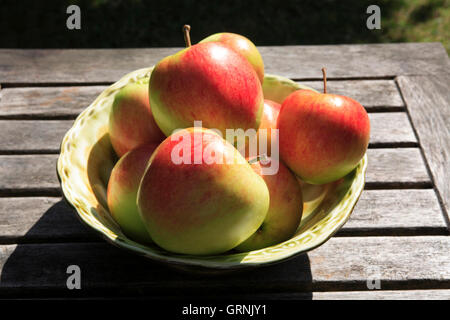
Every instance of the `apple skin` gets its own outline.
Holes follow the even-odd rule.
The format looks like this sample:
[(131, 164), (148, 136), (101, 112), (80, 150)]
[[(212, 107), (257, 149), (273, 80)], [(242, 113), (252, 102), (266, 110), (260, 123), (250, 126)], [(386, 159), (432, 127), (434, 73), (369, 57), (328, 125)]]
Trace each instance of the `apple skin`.
[(119, 90), (114, 99), (110, 115), (109, 126), (109, 132), (111, 143), (117, 155), (120, 157), (129, 151), (140, 145), (148, 143), (159, 143), (166, 137), (159, 128), (154, 120), (150, 106), (148, 94), (148, 83), (132, 83), (127, 85)]
[[(262, 117), (260, 126), (258, 130), (265, 129), (267, 130), (267, 147), (266, 151), (267, 156), (271, 156), (272, 141), (271, 140), (272, 133), (272, 129), (277, 129), (277, 121), (281, 106), (281, 105), (273, 101), (264, 98), (264, 104)], [(244, 157), (252, 158), (258, 156), (262, 151), (259, 147), (260, 144), (258, 131), (257, 134), (258, 134), (257, 138), (258, 144), (257, 150), (257, 154), (250, 154), (250, 151), (248, 143), (248, 139), (246, 139), (245, 152)]]
[(199, 43), (212, 42), (219, 42), (224, 44), (228, 46), (233, 50), (244, 56), (247, 60), (252, 66), (256, 72), (261, 83), (263, 83), (264, 77), (264, 63), (262, 57), (254, 44), (247, 38), (241, 35), (233, 33), (217, 33), (207, 37)]
[[(213, 131), (202, 128), (190, 128), (179, 131), (162, 142), (150, 159), (150, 163), (143, 177), (138, 193), (138, 208), (153, 241), (161, 247), (171, 252), (198, 255), (220, 254), (234, 248), (256, 231), (265, 219), (269, 205), (269, 192), (264, 181), (250, 166), (234, 147)], [(192, 150), (190, 157), (192, 163), (188, 164), (184, 163), (176, 164), (171, 155), (175, 147), (180, 144)], [(225, 159), (222, 164), (215, 163), (207, 164), (212, 159), (205, 150), (213, 150), (215, 155)], [(203, 154), (202, 164), (193, 164), (194, 158)], [(199, 143), (191, 143), (188, 138), (192, 141), (199, 139)], [(234, 163), (227, 163), (233, 159)]]
[(107, 201), (110, 212), (114, 219), (119, 225), (125, 234), (134, 240), (143, 243), (151, 243), (152, 241), (140, 216), (137, 206), (137, 193), (139, 185), (149, 160), (152, 154), (158, 145), (156, 144), (146, 144), (132, 150), (121, 157), (112, 170), (107, 189)]
[(268, 137), (270, 137), (270, 133), (271, 129), (276, 129), (277, 127), (277, 121), (278, 117), (281, 107), (281, 105), (273, 101), (266, 99), (264, 101), (264, 107), (263, 114), (260, 127), (259, 129), (263, 128), (268, 130)]
[[(260, 249), (277, 244), (287, 240), (293, 236), (301, 220), (303, 206), (301, 189), (296, 177), (282, 162), (279, 162), (279, 171), (274, 175), (262, 175), (261, 168), (270, 164), (263, 164), (256, 162), (251, 165), (255, 172), (259, 174), (265, 181), (269, 191), (270, 199), (270, 206), (265, 220), (256, 232), (240, 245), (236, 247), (236, 250), (244, 252)], [(277, 161), (274, 158), (269, 161)]]
[(280, 156), (289, 168), (304, 181), (313, 184), (323, 184), (337, 180), (353, 170), (364, 155), (368, 147), (370, 132), (370, 124), (368, 116), (363, 106), (356, 101), (348, 97), (338, 95), (317, 93), (310, 90), (298, 90), (289, 95), (282, 104), (277, 125), (279, 132), (279, 144)]
[(153, 70), (150, 80), (150, 101), (154, 117), (162, 131), (168, 136), (175, 130), (194, 126), (194, 121), (202, 121), (202, 127), (219, 129), (225, 137), (226, 129), (235, 129), (240, 128), (244, 130), (251, 128), (258, 129), (260, 124), (263, 107), (263, 96), (262, 87), (255, 71), (246, 59), (223, 44), (215, 42), (208, 42), (194, 45), (184, 49), (174, 55), (162, 59)]

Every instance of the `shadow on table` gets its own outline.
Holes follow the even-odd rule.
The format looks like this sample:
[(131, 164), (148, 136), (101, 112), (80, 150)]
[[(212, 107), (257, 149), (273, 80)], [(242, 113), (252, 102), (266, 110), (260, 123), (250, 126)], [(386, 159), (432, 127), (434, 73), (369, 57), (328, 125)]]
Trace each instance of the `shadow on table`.
[[(209, 299), (229, 297), (234, 300), (239, 297), (251, 299), (271, 292), (301, 292), (310, 291), (312, 279), (309, 260), (306, 254), (275, 265), (234, 272), (217, 274), (198, 269), (194, 272), (184, 272), (175, 269), (170, 265), (159, 263), (114, 246), (102, 239), (100, 235), (80, 221), (74, 209), (64, 200), (50, 198), (48, 208), (38, 221), (17, 241), (18, 245), (5, 246), (5, 252), (0, 252), (0, 267), (3, 263), (0, 280), (0, 296), (15, 297), (43, 297), (125, 297), (172, 298)], [(103, 136), (93, 147), (88, 160), (88, 174), (91, 187), (100, 203), (106, 207), (106, 187), (110, 172), (114, 164), (113, 153), (108, 136)], [(81, 289), (69, 289), (67, 284), (74, 285), (79, 278)], [(304, 298), (311, 298), (311, 294), (305, 293)]]
[[(225, 274), (206, 275), (182, 272), (140, 256), (133, 254), (107, 243), (78, 220), (72, 208), (63, 200), (55, 201), (42, 216), (15, 245), (5, 245), (0, 253), (1, 274), (0, 279), (0, 297), (12, 298), (17, 297), (129, 297), (163, 299), (182, 299), (187, 297), (191, 299), (247, 299), (270, 298), (270, 294), (276, 292), (284, 293), (289, 292), (293, 293), (306, 292), (300, 296), (305, 299), (311, 299), (312, 280), (309, 258), (305, 254), (275, 265)], [(67, 288), (67, 282), (74, 283), (74, 273), (66, 271), (72, 264), (80, 267), (81, 290)]]

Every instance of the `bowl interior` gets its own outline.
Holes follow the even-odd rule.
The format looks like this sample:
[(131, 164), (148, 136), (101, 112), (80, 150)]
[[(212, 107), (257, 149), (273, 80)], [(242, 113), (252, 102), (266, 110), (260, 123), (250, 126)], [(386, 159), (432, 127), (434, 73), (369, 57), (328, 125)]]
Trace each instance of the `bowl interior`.
[[(124, 235), (109, 213), (106, 200), (106, 189), (110, 173), (117, 159), (110, 142), (108, 132), (109, 113), (116, 91), (131, 82), (144, 81), (150, 76), (152, 68), (145, 68), (133, 72), (127, 75), (101, 93), (87, 109), (81, 113), (63, 139), (57, 168), (63, 192), (68, 202), (72, 204), (81, 220), (100, 233), (109, 241), (118, 246), (158, 261), (180, 266), (193, 266), (217, 269), (234, 269), (277, 262), (312, 249), (325, 242), (347, 221), (356, 202), (363, 189), (367, 157), (365, 156), (354, 170), (344, 178), (330, 184), (318, 186), (309, 185), (302, 182), (305, 200), (303, 217), (295, 235), (285, 242), (266, 248), (245, 253), (230, 252), (213, 256), (201, 256), (181, 255), (168, 252), (155, 245), (144, 245), (136, 242)], [(299, 89), (309, 89), (283, 77), (266, 74), (263, 86), (265, 98), (281, 103), (288, 94)]]

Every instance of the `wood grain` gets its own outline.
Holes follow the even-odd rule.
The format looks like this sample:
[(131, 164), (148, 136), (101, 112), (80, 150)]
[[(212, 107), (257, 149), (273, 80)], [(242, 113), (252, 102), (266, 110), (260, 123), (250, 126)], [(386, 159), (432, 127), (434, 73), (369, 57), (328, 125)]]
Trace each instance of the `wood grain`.
[[(176, 272), (163, 265), (159, 265), (104, 243), (30, 244), (0, 246), (0, 295), (7, 296), (33, 294), (41, 297), (49, 294), (64, 295), (92, 295), (100, 292), (104, 295), (114, 295), (139, 294), (156, 295), (176, 292), (180, 294), (213, 292), (244, 293), (322, 291), (331, 289), (339, 291), (346, 290), (367, 290), (367, 281), (380, 280), (381, 290), (407, 289), (450, 289), (450, 237), (440, 236), (418, 237), (352, 237), (348, 238), (336, 237), (309, 253), (279, 264), (241, 273), (227, 274), (209, 277)], [(81, 290), (71, 290), (66, 289), (67, 267), (75, 264), (81, 268)]]
[(0, 120), (0, 137), (3, 137), (0, 141), (0, 152), (4, 154), (12, 153), (16, 154), (37, 153), (59, 153), (60, 145), (63, 138), (67, 131), (71, 128), (73, 121), (71, 120), (35, 120), (31, 121), (11, 120)]
[[(446, 234), (446, 225), (438, 202), (433, 190), (368, 190), (364, 191), (349, 220), (338, 233), (337, 236), (374, 235), (427, 235)], [(76, 218), (76, 212), (64, 201), (59, 198), (39, 197), (18, 197), (16, 198), (0, 198), (0, 243), (8, 244), (21, 243), (45, 242), (80, 241), (92, 241), (101, 239)]]
[(410, 290), (388, 291), (373, 290), (369, 291), (361, 291), (339, 292), (317, 292), (313, 293), (313, 300), (450, 300), (450, 290)]
[[(58, 153), (62, 139), (65, 134), (73, 124), (73, 120), (0, 120), (0, 152), (4, 154), (12, 153), (16, 154), (37, 153)], [(406, 114), (407, 113), (375, 113), (369, 115), (371, 123), (371, 138), (370, 142), (372, 147), (389, 146), (415, 146), (417, 143), (415, 136)]]
[[(105, 86), (70, 86), (66, 87), (36, 87), (14, 88), (3, 88), (0, 92), (0, 119), (73, 119), (82, 111), (93, 102), (98, 95), (107, 87)], [(400, 111), (405, 107), (400, 94), (393, 80), (346, 80), (342, 81), (328, 81), (329, 91), (338, 94), (346, 95), (355, 99), (364, 105), (368, 111), (388, 111), (395, 110)], [(318, 81), (310, 81), (306, 82), (300, 82), (322, 91), (322, 82)]]
[[(322, 79), (321, 68), (326, 66), (328, 78), (359, 78), (394, 77), (400, 75), (417, 75), (442, 73), (449, 65), (448, 56), (441, 43), (403, 43), (398, 44), (337, 45), (311, 46), (293, 46), (259, 47), (265, 63), (266, 72), (280, 75), (295, 79)], [(134, 70), (154, 65), (161, 59), (180, 50), (182, 48), (154, 48), (152, 49), (102, 49), (34, 50), (4, 49), (0, 50), (0, 84), (69, 83), (108, 83), (116, 81), (126, 74)]]
[[(426, 290), (398, 290), (394, 291), (390, 290), (378, 290), (375, 289), (371, 290), (360, 291), (312, 292), (282, 293), (260, 294), (256, 293), (252, 294), (246, 294), (222, 295), (214, 296), (214, 299), (219, 299), (223, 301), (228, 299), (247, 300), (281, 300), (285, 301), (290, 300), (450, 300), (450, 290), (447, 289), (437, 290), (430, 289)], [(140, 297), (136, 296), (135, 299), (144, 299), (148, 297)], [(208, 295), (201, 298), (208, 299)]]
[(418, 148), (385, 148), (381, 149), (368, 149), (368, 166), (366, 176), (366, 187), (371, 188), (386, 188), (409, 187), (431, 187), (431, 182), (421, 155)]
[(10, 156), (0, 156), (0, 195), (12, 195), (19, 196), (23, 194), (30, 195), (36, 194), (55, 195), (60, 195), (60, 189), (56, 171), (56, 167), (57, 155), (26, 155)]
[(340, 79), (357, 78), (392, 77), (400, 75), (418, 75), (442, 73), (450, 64), (447, 54), (441, 43), (403, 43), (399, 44), (338, 45), (304, 46), (290, 46), (262, 47), (260, 51), (263, 57), (265, 65), (265, 72), (278, 74), (295, 79), (322, 79), (321, 67), (326, 67), (328, 79), (338, 78)]
[(386, 146), (390, 147), (401, 146), (417, 146), (417, 140), (414, 134), (413, 130), (406, 113), (402, 112), (392, 112), (390, 113), (369, 113), (369, 116), (371, 128), (369, 147), (381, 147)]
[(68, 87), (38, 87), (16, 88), (5, 88), (0, 91), (0, 118), (5, 119), (40, 119), (63, 118), (74, 118), (82, 111), (91, 104), (102, 91), (108, 87), (104, 86), (70, 86)]
[[(14, 195), (19, 196), (25, 193), (27, 195), (56, 195), (60, 194), (59, 184), (56, 173), (56, 164), (58, 155), (0, 155), (0, 195)], [(418, 148), (395, 148), (387, 149), (368, 149), (368, 169), (366, 175), (366, 186), (370, 188), (401, 187), (429, 187), (431, 183)]]
[(418, 190), (409, 189), (405, 190), (365, 190), (362, 194), (349, 220), (338, 233), (339, 236), (350, 235), (403, 235), (426, 234), (448, 234), (445, 220), (434, 190), (430, 189)]
[[(396, 110), (400, 110), (404, 108), (404, 103), (398, 90), (394, 80), (337, 80), (335, 81), (327, 81), (327, 92), (330, 93), (348, 96), (360, 102), (369, 112), (381, 110), (385, 111)], [(313, 88), (323, 93), (323, 81), (298, 81), (300, 83)]]
[(66, 202), (60, 198), (54, 197), (15, 197), (13, 198), (0, 198), (0, 243), (46, 242), (85, 241), (100, 240), (100, 237), (96, 236), (93, 231), (88, 228), (78, 220), (74, 209)]
[[(405, 101), (413, 124), (418, 136), (423, 151), (439, 195), (447, 214), (450, 214), (450, 108), (450, 73), (437, 76), (397, 77), (397, 80)], [(448, 67), (446, 72), (450, 71)]]

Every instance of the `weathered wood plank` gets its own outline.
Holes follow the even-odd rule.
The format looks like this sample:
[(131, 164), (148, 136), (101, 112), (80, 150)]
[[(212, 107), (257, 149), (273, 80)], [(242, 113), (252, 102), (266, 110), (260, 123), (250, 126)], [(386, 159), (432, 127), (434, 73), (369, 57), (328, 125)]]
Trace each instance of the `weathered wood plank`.
[(5, 88), (0, 91), (0, 118), (19, 118), (23, 119), (38, 118), (73, 118), (76, 116), (94, 101), (97, 96), (107, 87), (105, 86), (83, 86), (75, 87), (46, 87), (12, 88)]
[(371, 128), (369, 147), (396, 146), (417, 146), (417, 140), (415, 136), (411, 125), (405, 112), (393, 112), (391, 113), (369, 113), (369, 116)]
[[(267, 73), (277, 74), (296, 79), (322, 79), (321, 68), (326, 66), (329, 78), (353, 78), (394, 77), (398, 75), (417, 75), (442, 73), (449, 65), (447, 54), (441, 43), (403, 43), (398, 44), (337, 45), (311, 46), (291, 46), (259, 47), (265, 63)], [(154, 65), (165, 56), (175, 53), (182, 48), (155, 48), (151, 49), (130, 49), (46, 50), (28, 50), (6, 49), (0, 50), (0, 84), (67, 83), (97, 83), (114, 82), (127, 73), (137, 69)]]
[(45, 83), (108, 83), (117, 81), (126, 74), (134, 70), (152, 66), (165, 56), (175, 53), (183, 48), (154, 48), (150, 49), (67, 49), (22, 50), (12, 49), (6, 49), (0, 50), (0, 84), (18, 83), (22, 84)]
[(94, 234), (94, 233), (78, 220), (74, 211), (65, 201), (60, 198), (38, 197), (18, 197), (16, 198), (0, 198), (0, 243), (12, 243), (52, 241), (60, 242), (64, 241), (97, 240), (101, 239)]
[[(358, 291), (350, 291), (308, 292), (289, 293), (253, 294), (245, 294), (241, 295), (237, 294), (231, 295), (220, 295), (214, 296), (214, 299), (218, 299), (223, 300), (227, 299), (248, 300), (314, 300), (450, 300), (450, 290), (446, 289), (438, 290), (428, 289), (430, 290), (377, 290)], [(203, 298), (208, 299), (206, 295)], [(140, 297), (132, 297), (138, 299)]]
[(59, 152), (61, 142), (65, 134), (73, 124), (73, 120), (34, 120), (30, 121), (26, 120), (22, 121), (18, 120), (0, 120), (0, 137), (3, 137), (0, 141), (0, 153), (55, 153)]
[(386, 149), (368, 149), (368, 166), (366, 176), (366, 187), (371, 188), (381, 187), (383, 188), (390, 187), (431, 187), (431, 182), (421, 155), (418, 148), (394, 148)]
[(365, 190), (362, 194), (349, 220), (338, 233), (339, 236), (360, 234), (363, 235), (403, 235), (407, 234), (411, 235), (418, 234), (447, 234), (447, 227), (434, 190), (430, 189), (418, 190), (408, 189), (406, 190)]
[(441, 73), (448, 68), (450, 64), (447, 53), (441, 43), (402, 43), (400, 44), (377, 44), (355, 45), (332, 45), (310, 46), (290, 46), (262, 47), (260, 51), (264, 60), (267, 73), (279, 74), (294, 79), (322, 79), (321, 67), (327, 67), (327, 78), (355, 78), (394, 77), (400, 75), (419, 75)]
[[(19, 119), (40, 119), (63, 118), (74, 118), (82, 111), (93, 102), (96, 97), (107, 87), (105, 86), (70, 86), (68, 87), (37, 87), (15, 88), (3, 88), (0, 92), (0, 118), (6, 119), (10, 118)], [(375, 110), (399, 110), (404, 107), (403, 101), (393, 80), (346, 80), (344, 81), (328, 81), (329, 91), (338, 94), (349, 96), (360, 102), (367, 108), (369, 112)], [(319, 81), (308, 81), (302, 83), (322, 91), (322, 83)]]
[[(447, 213), (450, 214), (450, 108), (450, 72), (439, 76), (401, 77), (396, 78), (404, 98), (413, 124), (418, 136), (420, 143), (442, 202)], [(449, 72), (448, 67), (445, 71)]]
[[(71, 128), (73, 120), (0, 120), (0, 152), (5, 153), (54, 153), (59, 152), (60, 144), (64, 135)], [(379, 113), (369, 114), (371, 125), (371, 146), (379, 147), (384, 145), (393, 146), (415, 146), (417, 142), (411, 126), (407, 117), (406, 113)]]
[(60, 189), (57, 177), (56, 170), (57, 155), (24, 155), (8, 156), (0, 156), (0, 195), (19, 195), (24, 194), (31, 195), (35, 194), (56, 195), (60, 195)]
[[(33, 194), (40, 191), (39, 195), (55, 195), (59, 194), (59, 184), (56, 174), (56, 163), (58, 155), (0, 155), (0, 194), (7, 195), (21, 195), (22, 193)], [(366, 176), (366, 186), (371, 188), (376, 187), (425, 187), (430, 186), (431, 182), (429, 178), (424, 164), (418, 148), (397, 148), (387, 149), (368, 149), (368, 168)]]
[[(446, 234), (446, 225), (435, 194), (431, 188), (426, 190), (365, 190), (358, 202), (350, 219), (338, 233), (337, 236), (356, 235), (417, 235)], [(18, 197), (16, 198), (0, 198), (0, 242), (5, 244), (41, 242), (46, 241), (52, 242), (71, 241), (91, 241), (101, 239), (77, 220), (75, 211), (64, 201), (58, 198), (38, 197)]]
[(370, 291), (361, 291), (339, 292), (314, 292), (312, 299), (315, 300), (383, 300), (450, 300), (450, 290), (408, 290), (390, 291), (372, 290)]
[[(368, 111), (387, 110), (398, 110), (404, 108), (404, 103), (394, 81), (392, 80), (340, 80), (336, 81), (327, 81), (327, 92), (335, 94), (345, 95), (354, 99), (361, 103)], [(313, 88), (321, 92), (323, 91), (323, 81), (300, 81), (300, 83)]]
[[(333, 238), (317, 249), (283, 263), (243, 273), (226, 274), (214, 277), (208, 277), (176, 272), (165, 266), (156, 264), (104, 243), (37, 244), (5, 245), (0, 246), (0, 295), (34, 294), (42, 297), (46, 294), (69, 295), (90, 295), (100, 291), (106, 295), (139, 294), (157, 295), (169, 292), (217, 292), (289, 292), (335, 290), (367, 290), (368, 281), (380, 280), (381, 290), (407, 289), (450, 289), (450, 237), (442, 236), (426, 236), (424, 237), (367, 237)], [(66, 286), (67, 276), (67, 266), (76, 264), (81, 268), (81, 290), (68, 290)]]

